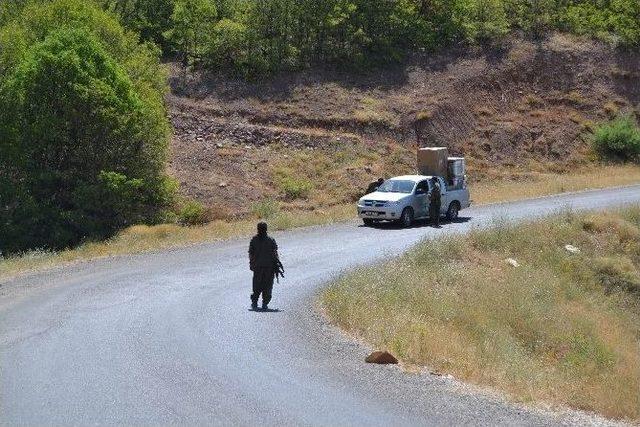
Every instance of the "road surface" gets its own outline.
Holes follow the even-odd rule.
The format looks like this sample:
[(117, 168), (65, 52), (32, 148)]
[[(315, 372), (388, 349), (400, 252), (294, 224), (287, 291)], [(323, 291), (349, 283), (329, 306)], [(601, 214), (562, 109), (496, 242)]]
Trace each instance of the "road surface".
[(351, 266), (378, 261), (403, 252), (424, 237), (466, 232), (501, 218), (526, 219), (567, 208), (578, 210), (640, 202), (640, 185), (624, 188), (577, 193), (505, 204), (481, 206), (462, 211), (466, 220), (437, 229), (422, 226), (404, 230), (391, 227), (365, 228), (354, 222), (276, 233), (288, 277), (275, 287), (273, 304), (280, 312), (262, 313), (248, 311), (250, 286), (246, 239), (215, 243), (147, 254), (92, 261), (8, 281), (0, 286), (0, 425), (173, 424), (250, 425), (528, 425), (577, 424), (593, 420), (571, 412), (553, 413), (514, 405), (487, 393), (474, 392), (454, 380), (422, 373), (404, 373), (399, 367), (363, 364), (368, 349), (328, 325), (314, 309), (314, 299), (324, 283)]

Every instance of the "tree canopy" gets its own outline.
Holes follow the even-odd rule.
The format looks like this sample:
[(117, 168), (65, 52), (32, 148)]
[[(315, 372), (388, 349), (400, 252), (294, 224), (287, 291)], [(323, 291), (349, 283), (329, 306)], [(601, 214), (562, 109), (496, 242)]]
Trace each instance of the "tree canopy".
[[(20, 19), (20, 26), (13, 23), (2, 29), (1, 35), (14, 34), (20, 45), (4, 58), (0, 94), (0, 251), (13, 252), (35, 247), (62, 248), (75, 244), (86, 238), (102, 238), (129, 224), (158, 221), (171, 201), (173, 186), (164, 174), (168, 129), (162, 98), (164, 83), (152, 74), (154, 66), (159, 73), (157, 56), (124, 32), (118, 23), (98, 9), (91, 9), (74, 0), (60, 0), (49, 4), (27, 7)], [(69, 17), (56, 25), (55, 15), (60, 11)], [(100, 26), (90, 20), (105, 17)]]

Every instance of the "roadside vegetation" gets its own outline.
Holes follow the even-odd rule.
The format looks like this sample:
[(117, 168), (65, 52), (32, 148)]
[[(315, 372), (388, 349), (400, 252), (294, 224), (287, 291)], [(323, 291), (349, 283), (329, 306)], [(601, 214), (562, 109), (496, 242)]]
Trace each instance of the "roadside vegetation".
[(34, 248), (62, 249), (74, 246), (84, 239), (107, 238), (126, 226), (139, 223), (161, 223), (172, 206), (176, 185), (164, 172), (170, 132), (163, 99), (166, 75), (159, 63), (158, 51), (154, 47), (138, 43), (137, 36), (123, 29), (116, 18), (88, 2), (77, 0), (57, 0), (50, 2), (31, 2), (0, 31), (0, 252), (15, 253)]
[[(105, 241), (87, 241), (74, 248), (58, 251), (42, 249), (31, 250), (20, 254), (0, 256), (0, 281), (20, 274), (62, 265), (104, 257), (139, 253), (248, 236), (255, 232), (255, 224), (258, 219), (267, 220), (272, 230), (285, 230), (294, 228), (326, 224), (354, 219), (354, 204), (350, 203), (311, 209), (289, 209), (280, 201), (267, 198), (252, 205), (250, 216), (244, 219), (230, 220), (212, 219), (206, 208), (196, 202), (187, 202), (181, 205), (172, 223), (153, 225), (134, 225), (126, 228)], [(478, 184), (471, 187), (474, 204), (481, 204), (517, 200), (526, 197), (535, 197), (566, 192), (635, 184), (640, 182), (640, 167), (630, 165), (598, 167), (594, 170), (573, 174), (538, 174), (526, 181), (497, 181), (490, 184)], [(602, 177), (594, 181), (595, 176)]]
[(602, 156), (621, 161), (640, 161), (640, 129), (634, 115), (621, 115), (607, 123), (602, 124), (596, 128), (593, 137), (593, 144), (596, 151)]
[[(319, 63), (331, 63), (344, 66), (362, 68), (398, 61), (404, 56), (417, 50), (430, 50), (460, 44), (496, 44), (511, 32), (519, 32), (533, 38), (541, 38), (550, 31), (562, 31), (606, 40), (616, 45), (637, 47), (640, 42), (640, 30), (637, 25), (640, 15), (640, 6), (636, 0), (614, 0), (607, 2), (592, 0), (568, 1), (542, 0), (403, 0), (389, 1), (353, 0), (268, 0), (264, 1), (230, 0), (95, 0), (96, 4), (118, 17), (126, 28), (140, 35), (143, 41), (156, 43), (166, 56), (176, 56), (187, 64), (195, 64), (210, 69), (231, 71), (250, 77), (279, 71), (306, 68)], [(5, 0), (0, 6), (0, 23), (11, 20), (25, 6), (39, 1)]]
[[(388, 349), (407, 364), (428, 366), (432, 371), (452, 374), (462, 380), (501, 389), (519, 401), (548, 401), (597, 412), (609, 417), (640, 421), (640, 206), (616, 212), (579, 214), (568, 212), (524, 225), (512, 225), (498, 221), (492, 228), (461, 236), (425, 241), (407, 254), (373, 267), (360, 268), (341, 277), (324, 292), (321, 301), (325, 312), (336, 324), (379, 349)], [(508, 263), (508, 259), (516, 260), (516, 267)]]

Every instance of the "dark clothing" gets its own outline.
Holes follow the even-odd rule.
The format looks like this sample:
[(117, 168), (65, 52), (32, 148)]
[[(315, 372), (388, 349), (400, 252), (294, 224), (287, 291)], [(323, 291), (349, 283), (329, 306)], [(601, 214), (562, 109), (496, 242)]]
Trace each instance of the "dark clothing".
[(250, 243), (249, 250), (250, 268), (253, 272), (253, 292), (251, 296), (252, 303), (257, 304), (261, 294), (264, 307), (271, 301), (272, 290), (278, 262), (277, 244), (275, 240), (266, 235), (257, 235), (253, 237)]
[(381, 184), (379, 181), (375, 181), (369, 184), (365, 193), (365, 195), (368, 194), (370, 194), (376, 191), (378, 191), (377, 190)]
[(435, 226), (439, 226), (440, 218), (440, 211), (441, 207), (440, 203), (437, 204), (433, 202), (431, 202), (429, 212), (429, 216), (433, 225)]
[(273, 268), (278, 259), (277, 249), (278, 249), (276, 241), (272, 238), (268, 236), (263, 236), (255, 235), (250, 242), (249, 251), (250, 267), (252, 271), (258, 267), (266, 267)]
[(275, 273), (273, 268), (265, 267), (258, 267), (254, 269), (253, 280), (253, 292), (251, 296), (251, 301), (255, 304), (257, 304), (261, 294), (262, 296), (262, 301), (263, 305), (268, 305), (271, 299)]
[(429, 215), (432, 223), (435, 226), (439, 226), (441, 205), (441, 188), (439, 182), (436, 182), (433, 186), (430, 197)]

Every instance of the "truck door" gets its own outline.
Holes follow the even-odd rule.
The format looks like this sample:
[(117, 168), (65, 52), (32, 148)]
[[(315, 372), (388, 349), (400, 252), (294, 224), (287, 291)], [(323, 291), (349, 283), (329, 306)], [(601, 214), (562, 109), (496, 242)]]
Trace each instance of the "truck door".
[(445, 180), (443, 178), (439, 177), (438, 176), (439, 183), (440, 181), (441, 191), (441, 214), (445, 213), (447, 212), (450, 201), (450, 197)]
[(428, 195), (429, 191), (429, 184), (427, 180), (419, 182), (416, 187), (415, 194), (414, 207), (416, 215), (416, 218), (425, 217), (427, 216), (429, 203)]

